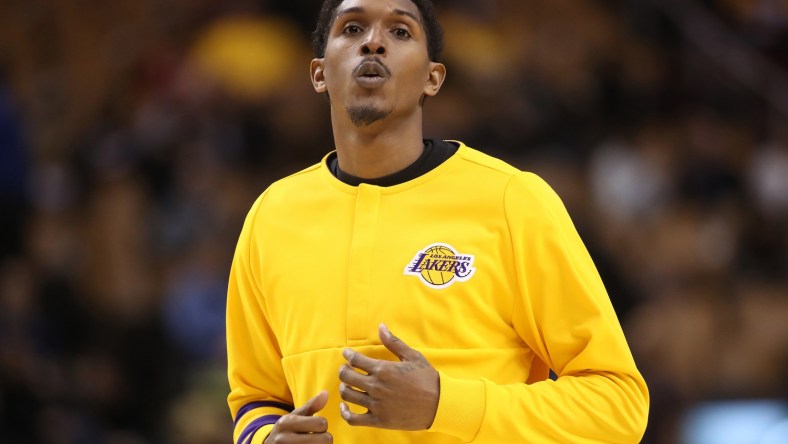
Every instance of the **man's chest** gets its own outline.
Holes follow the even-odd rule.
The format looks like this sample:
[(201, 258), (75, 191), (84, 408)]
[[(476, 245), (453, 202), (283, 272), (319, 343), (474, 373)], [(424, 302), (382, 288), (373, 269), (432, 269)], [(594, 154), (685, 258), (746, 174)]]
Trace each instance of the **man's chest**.
[[(309, 217), (292, 217), (268, 224), (261, 254), (263, 292), (271, 323), (279, 339), (284, 356), (317, 349), (377, 343), (378, 325), (383, 321), (395, 332), (404, 332), (414, 346), (442, 348), (472, 348), (489, 346), (497, 340), (507, 343), (517, 279), (512, 262), (511, 243), (504, 224), (472, 207), (436, 204), (432, 207), (387, 201), (383, 199), (359, 199), (351, 205), (328, 206)], [(457, 334), (458, 326), (468, 330), (468, 334)]]

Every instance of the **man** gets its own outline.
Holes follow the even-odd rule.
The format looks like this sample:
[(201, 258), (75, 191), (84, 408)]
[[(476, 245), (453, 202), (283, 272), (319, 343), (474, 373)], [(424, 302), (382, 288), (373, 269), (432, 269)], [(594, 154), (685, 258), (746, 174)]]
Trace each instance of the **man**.
[[(438, 93), (447, 73), (438, 61), (442, 37), (430, 0), (325, 0), (315, 35), (316, 58), (310, 66), (314, 90), (329, 97), (336, 150), (314, 166), (271, 185), (253, 205), (242, 231), (232, 267), (228, 292), (227, 331), (231, 409), (237, 443), (454, 443), (637, 442), (644, 431), (649, 399), (601, 280), (558, 197), (543, 181), (459, 143), (422, 139), (423, 100)], [(558, 380), (547, 378), (551, 368)]]

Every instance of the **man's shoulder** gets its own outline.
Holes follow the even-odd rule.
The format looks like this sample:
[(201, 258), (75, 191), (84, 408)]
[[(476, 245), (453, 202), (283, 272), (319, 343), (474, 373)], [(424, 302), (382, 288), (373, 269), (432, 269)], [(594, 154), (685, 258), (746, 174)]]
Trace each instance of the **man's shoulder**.
[(268, 188), (285, 188), (302, 186), (311, 181), (318, 180), (322, 162), (318, 162), (303, 169), (280, 178), (272, 183)]
[(263, 192), (258, 199), (261, 205), (269, 209), (273, 206), (278, 206), (308, 194), (319, 188), (321, 177), (321, 163), (316, 163), (299, 171), (280, 178), (272, 182)]
[(490, 174), (500, 177), (506, 184), (506, 189), (509, 194), (518, 195), (526, 194), (531, 195), (551, 195), (555, 193), (551, 187), (542, 177), (535, 173), (530, 171), (521, 169), (513, 165), (506, 161), (465, 145), (461, 143), (461, 148), (458, 152), (466, 162), (469, 168), (475, 168), (485, 170)]
[(465, 161), (468, 166), (481, 168), (489, 170), (490, 172), (499, 173), (506, 176), (512, 176), (522, 172), (521, 170), (502, 159), (495, 157), (477, 149), (468, 146), (458, 141), (461, 147), (457, 154)]

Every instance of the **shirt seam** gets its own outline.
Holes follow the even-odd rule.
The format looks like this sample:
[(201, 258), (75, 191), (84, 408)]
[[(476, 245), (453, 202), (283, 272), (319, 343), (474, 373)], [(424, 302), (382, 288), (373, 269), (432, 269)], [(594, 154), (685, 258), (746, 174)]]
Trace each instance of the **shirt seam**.
[[(254, 212), (250, 221), (249, 240), (247, 244), (247, 263), (252, 256), (251, 253), (252, 242), (255, 241), (254, 235), (255, 231), (255, 227), (257, 223), (257, 219), (264, 201), (268, 194), (268, 190), (266, 190), (260, 196), (257, 204), (254, 209)], [(249, 271), (252, 274), (253, 280), (259, 295), (264, 296), (261, 284), (258, 280), (258, 276), (252, 272), (251, 267)], [(250, 267), (250, 263), (246, 266)]]
[[(416, 347), (419, 351), (428, 350), (455, 351), (493, 350), (522, 350), (523, 346), (513, 346), (511, 347), (487, 347), (465, 348), (428, 347)], [(295, 353), (286, 355), (282, 355), (282, 359), (297, 357), (301, 355), (325, 351), (338, 350), (342, 350), (349, 347), (345, 346), (336, 346), (334, 347), (324, 347)], [(375, 346), (383, 346), (380, 344), (365, 344), (360, 347)]]
[(466, 146), (467, 150), (468, 151), (464, 152), (458, 151), (463, 160), (468, 162), (499, 173), (510, 176), (510, 180), (518, 175), (518, 173), (522, 173), (522, 171), (516, 170), (516, 168), (504, 162), (509, 168), (515, 169), (515, 171), (507, 171), (508, 168), (502, 168), (498, 166), (491, 165), (473, 158), (466, 154), (475, 152), (481, 154), (483, 153), (477, 151), (472, 148)]
[(524, 288), (524, 283), (522, 280), (524, 277), (521, 272), (520, 267), (516, 260), (514, 240), (513, 241), (512, 229), (507, 201), (509, 190), (512, 183), (516, 176), (513, 174), (509, 179), (503, 194), (503, 207), (509, 240), (510, 251), (509, 255), (515, 270), (517, 286), (510, 310), (510, 319), (514, 320), (514, 315), (517, 304), (523, 296), (521, 288)]

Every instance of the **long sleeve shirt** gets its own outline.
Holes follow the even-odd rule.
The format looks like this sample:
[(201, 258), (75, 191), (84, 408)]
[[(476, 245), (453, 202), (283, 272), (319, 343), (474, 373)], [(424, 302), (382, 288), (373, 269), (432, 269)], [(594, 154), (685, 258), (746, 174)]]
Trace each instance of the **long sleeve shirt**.
[[(323, 162), (272, 184), (253, 205), (242, 230), (230, 273), (227, 308), (228, 375), (231, 389), (228, 400), (235, 423), (234, 442), (261, 444), (278, 418), (324, 389), (329, 392), (329, 402), (322, 412), (337, 443), (637, 443), (645, 430), (649, 391), (635, 364), (602, 281), (561, 200), (542, 179), (461, 144), (459, 150), (440, 166), (408, 182), (386, 187), (363, 184), (353, 187), (336, 179)], [(343, 362), (342, 350), (348, 346), (374, 358), (396, 360), (381, 344), (376, 330), (382, 321), (408, 345), (420, 351), (440, 375), (440, 398), (434, 422), (428, 431), (409, 432), (350, 426), (341, 419), (338, 371)], [(548, 378), (550, 368), (558, 379)]]

